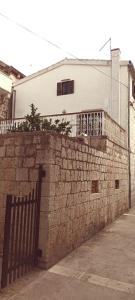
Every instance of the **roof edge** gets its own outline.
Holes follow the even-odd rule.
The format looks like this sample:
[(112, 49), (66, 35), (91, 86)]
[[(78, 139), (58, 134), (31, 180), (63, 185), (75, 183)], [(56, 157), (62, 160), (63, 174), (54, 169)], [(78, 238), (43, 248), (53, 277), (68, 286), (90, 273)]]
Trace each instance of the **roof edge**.
[[(82, 65), (88, 65), (95, 66), (93, 65), (104, 66), (109, 66), (111, 64), (111, 60), (92, 59), (78, 59), (66, 58), (62, 60), (57, 62), (57, 63), (51, 65), (32, 74), (27, 76), (22, 79), (21, 79), (13, 84), (13, 87), (17, 86), (26, 82), (32, 79), (42, 75), (43, 74), (48, 72), (61, 66), (65, 64), (70, 65), (70, 64), (75, 65), (79, 64), (80, 63)], [(121, 66), (124, 65), (128, 66), (129, 62), (130, 61), (120, 61), (120, 64)]]

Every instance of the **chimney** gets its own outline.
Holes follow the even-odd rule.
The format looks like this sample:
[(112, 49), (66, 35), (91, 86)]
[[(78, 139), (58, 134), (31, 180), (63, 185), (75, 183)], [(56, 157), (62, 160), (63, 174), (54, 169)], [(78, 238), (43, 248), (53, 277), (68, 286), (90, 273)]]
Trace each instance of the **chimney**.
[(112, 76), (111, 83), (111, 115), (114, 120), (118, 123), (120, 124), (120, 49), (118, 48), (111, 50), (111, 78)]

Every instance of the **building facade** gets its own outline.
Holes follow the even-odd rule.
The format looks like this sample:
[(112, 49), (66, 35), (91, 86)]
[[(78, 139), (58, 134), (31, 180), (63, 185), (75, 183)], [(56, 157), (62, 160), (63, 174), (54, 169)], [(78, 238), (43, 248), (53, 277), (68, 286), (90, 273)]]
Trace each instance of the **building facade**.
[[(42, 115), (55, 114), (57, 113), (82, 111), (92, 109), (103, 109), (108, 112), (111, 117), (119, 124), (128, 131), (129, 106), (130, 108), (131, 135), (134, 130), (134, 111), (135, 89), (135, 73), (133, 65), (130, 61), (120, 61), (120, 49), (113, 49), (111, 52), (111, 60), (90, 60), (82, 59), (78, 60), (74, 59), (66, 59), (58, 63), (36, 73), (26, 77), (18, 82), (14, 83), (14, 90), (16, 94), (15, 117), (22, 117), (27, 114), (30, 104), (33, 103), (37, 106)], [(132, 139), (132, 146), (134, 146), (134, 140)]]
[(42, 115), (55, 114), (74, 112), (81, 112), (90, 110), (101, 109), (105, 110), (122, 128), (126, 130), (127, 136), (127, 146), (130, 152), (129, 159), (129, 171), (130, 193), (135, 196), (133, 192), (133, 188), (135, 176), (135, 159), (134, 155), (135, 151), (135, 100), (135, 72), (134, 67), (131, 61), (124, 61), (120, 60), (120, 49), (111, 49), (111, 59), (107, 60), (65, 59), (58, 63), (25, 78), (14, 84), (13, 92), (15, 96), (13, 104), (15, 107), (15, 111), (14, 118), (26, 116), (29, 109), (29, 105), (33, 103), (37, 106)]

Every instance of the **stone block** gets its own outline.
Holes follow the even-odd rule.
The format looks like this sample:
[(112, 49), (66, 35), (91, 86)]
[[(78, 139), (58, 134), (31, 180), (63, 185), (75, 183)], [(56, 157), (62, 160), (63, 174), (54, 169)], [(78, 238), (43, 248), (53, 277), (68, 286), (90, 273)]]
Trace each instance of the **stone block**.
[(57, 156), (54, 162), (55, 164), (61, 167), (62, 167), (62, 163), (63, 164), (62, 158), (58, 157)]
[(3, 176), (4, 180), (5, 180), (8, 181), (6, 180), (10, 181), (14, 181), (16, 177), (16, 171), (14, 167), (14, 169), (12, 168), (7, 168), (9, 169), (4, 169), (3, 172)]
[(71, 181), (70, 171), (68, 169), (66, 172), (66, 181)]
[(23, 156), (25, 156), (25, 146), (23, 145), (19, 146), (21, 145), (15, 147), (15, 156), (25, 157)]
[(24, 139), (23, 135), (19, 134), (21, 135), (15, 137), (14, 142), (15, 145), (19, 145), (19, 146), (24, 144)]
[(67, 150), (67, 158), (70, 159), (72, 158), (72, 152), (70, 148), (68, 149)]
[(15, 150), (14, 146), (9, 146), (9, 144), (6, 148), (6, 157), (14, 157), (15, 151)]
[(25, 148), (25, 152), (26, 156), (29, 156), (27, 157), (31, 156), (29, 157), (34, 156), (36, 155), (36, 145), (34, 144), (30, 145), (27, 145)]
[(28, 168), (17, 168), (16, 171), (16, 181), (28, 181)]
[(63, 169), (67, 169), (67, 160), (65, 159), (63, 159)]
[(32, 181), (37, 182), (39, 177), (39, 170), (34, 168), (30, 168), (29, 171), (29, 180)]
[(65, 183), (64, 186), (64, 193), (66, 194), (70, 194), (71, 190), (71, 183)]
[(7, 145), (9, 145), (10, 146), (15, 144), (15, 136), (13, 137), (7, 137), (6, 135), (4, 142), (5, 147)]
[(61, 157), (63, 158), (67, 158), (66, 149), (65, 147), (62, 147)]
[(6, 147), (4, 146), (0, 146), (0, 157), (5, 157)]
[(55, 149), (59, 151), (60, 151), (62, 146), (61, 137), (56, 137), (55, 142)]
[(76, 156), (75, 150), (72, 150), (71, 155), (71, 159), (75, 160)]
[(65, 148), (66, 144), (66, 137), (62, 136), (62, 146), (64, 146)]
[(28, 157), (24, 158), (23, 161), (23, 167), (26, 168), (24, 167), (29, 168), (36, 166), (35, 165), (35, 158), (31, 157), (26, 158)]
[[(37, 150), (36, 160), (36, 164), (44, 163), (46, 159), (46, 155), (45, 150)], [(49, 157), (48, 158), (49, 160)]]
[(77, 183), (76, 182), (72, 182), (71, 185), (71, 193), (77, 193)]
[(72, 160), (68, 160), (67, 163), (68, 161), (68, 169), (70, 169), (70, 171), (73, 167), (73, 165)]
[(4, 146), (5, 139), (1, 134), (0, 139), (0, 146)]

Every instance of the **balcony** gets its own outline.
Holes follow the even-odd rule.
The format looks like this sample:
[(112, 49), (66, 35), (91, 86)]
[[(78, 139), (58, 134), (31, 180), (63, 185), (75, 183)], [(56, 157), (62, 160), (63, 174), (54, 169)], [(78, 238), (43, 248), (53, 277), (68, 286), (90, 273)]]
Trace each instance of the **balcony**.
[[(78, 112), (74, 113), (58, 114), (54, 115), (50, 115), (40, 116), (41, 120), (47, 119), (49, 120), (51, 119), (54, 123), (58, 118), (61, 122), (62, 120), (66, 122), (69, 121), (71, 126), (71, 132), (70, 136), (73, 137), (84, 136), (89, 137), (93, 137), (106, 136), (112, 141), (122, 145), (123, 146), (127, 146), (127, 135), (124, 129), (113, 120), (108, 114), (108, 113), (103, 110), (90, 110), (88, 111)], [(18, 128), (19, 124), (25, 120), (24, 118), (16, 118), (18, 119), (8, 120), (4, 120), (0, 121), (0, 134), (4, 134), (8, 132), (12, 127)], [(42, 126), (41, 129), (42, 131)]]

